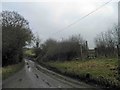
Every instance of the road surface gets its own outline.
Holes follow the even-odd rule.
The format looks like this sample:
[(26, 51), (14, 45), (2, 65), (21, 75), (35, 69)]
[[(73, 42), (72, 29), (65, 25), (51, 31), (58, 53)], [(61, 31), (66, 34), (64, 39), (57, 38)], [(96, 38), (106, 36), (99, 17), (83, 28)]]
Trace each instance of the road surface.
[(24, 68), (20, 71), (14, 75), (8, 78), (7, 80), (3, 81), (2, 86), (2, 88), (90, 88), (92, 87), (88, 85), (83, 83), (79, 84), (74, 84), (76, 83), (69, 82), (65, 80), (60, 79), (56, 76), (52, 75), (54, 76), (49, 75), (45, 73), (44, 73), (36, 68), (35, 63), (29, 60), (26, 60), (26, 63)]

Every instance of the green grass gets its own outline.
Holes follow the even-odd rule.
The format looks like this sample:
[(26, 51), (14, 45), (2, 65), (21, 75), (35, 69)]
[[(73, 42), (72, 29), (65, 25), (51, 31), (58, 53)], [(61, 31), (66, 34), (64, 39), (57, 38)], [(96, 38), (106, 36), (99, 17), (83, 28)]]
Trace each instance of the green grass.
[(35, 56), (35, 54), (32, 49), (28, 50), (27, 50), (23, 53), (26, 55), (31, 56)]
[[(24, 67), (24, 62), (22, 62), (18, 64), (15, 64), (15, 65), (10, 65), (2, 68), (2, 72), (0, 72), (0, 75), (2, 73), (2, 78), (4, 80), (7, 79), (8, 77), (14, 74), (20, 70)], [(1, 70), (0, 71), (1, 71)]]
[(47, 62), (46, 64), (57, 69), (58, 70), (63, 73), (71, 74), (76, 75), (80, 75), (78, 76), (82, 75), (86, 75), (88, 72), (92, 77), (97, 78), (98, 78), (102, 77), (109, 80), (114, 82), (118, 82), (118, 80), (116, 79), (118, 76), (117, 71), (118, 63), (117, 59), (92, 59), (94, 60), (89, 60), (75, 61), (77, 60), (73, 61), (66, 61), (62, 62), (58, 61), (54, 62)]

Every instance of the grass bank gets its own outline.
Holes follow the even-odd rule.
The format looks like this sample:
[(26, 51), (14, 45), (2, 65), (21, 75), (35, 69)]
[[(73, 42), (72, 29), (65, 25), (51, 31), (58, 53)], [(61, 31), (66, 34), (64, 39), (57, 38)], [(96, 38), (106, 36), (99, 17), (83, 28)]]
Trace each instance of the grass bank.
[(52, 62), (46, 62), (44, 63), (46, 67), (50, 69), (60, 73), (71, 77), (79, 80), (85, 81), (87, 83), (92, 83), (100, 85), (106, 87), (120, 87), (120, 83), (118, 79), (119, 77), (117, 71), (118, 63), (117, 59), (95, 59), (91, 60), (86, 60), (78, 61), (80, 60), (76, 61), (66, 61), (62, 62), (58, 61), (54, 62), (50, 61)]
[(13, 65), (10, 65), (2, 68), (2, 80), (5, 80), (6, 79), (10, 76), (14, 74), (23, 68), (25, 63), (23, 62), (21, 62), (21, 63)]

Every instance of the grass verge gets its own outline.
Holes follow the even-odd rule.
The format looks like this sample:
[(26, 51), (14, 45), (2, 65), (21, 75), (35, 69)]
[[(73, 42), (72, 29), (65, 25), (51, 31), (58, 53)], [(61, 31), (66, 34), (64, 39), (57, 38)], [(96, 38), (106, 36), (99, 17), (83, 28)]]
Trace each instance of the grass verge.
[(100, 85), (106, 87), (120, 87), (120, 81), (118, 79), (119, 77), (117, 71), (118, 63), (117, 59), (94, 59), (92, 60), (73, 61), (66, 61), (62, 62), (58, 61), (54, 62), (50, 61), (52, 62), (46, 62), (44, 63), (47, 68), (52, 69), (50, 70), (56, 71), (60, 73), (71, 77), (77, 79), (84, 81), (87, 83), (92, 83)]
[(24, 62), (21, 62), (21, 63), (13, 65), (10, 65), (2, 68), (2, 80), (4, 80), (8, 78), (10, 76), (14, 74), (20, 70), (24, 67)]

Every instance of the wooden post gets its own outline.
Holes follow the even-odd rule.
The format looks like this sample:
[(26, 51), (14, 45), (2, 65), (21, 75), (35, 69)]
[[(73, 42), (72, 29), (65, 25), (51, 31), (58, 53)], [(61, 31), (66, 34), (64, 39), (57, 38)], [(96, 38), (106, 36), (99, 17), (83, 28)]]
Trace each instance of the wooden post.
[(81, 59), (82, 60), (83, 59), (82, 50), (82, 45), (81, 43), (80, 47)]
[(89, 55), (88, 54), (88, 42), (86, 41), (85, 45), (86, 43), (86, 53), (87, 59)]

